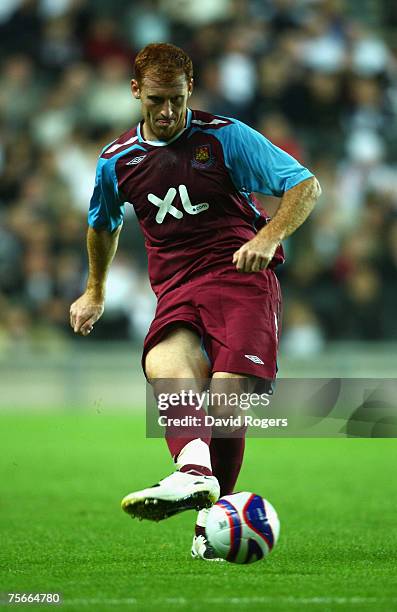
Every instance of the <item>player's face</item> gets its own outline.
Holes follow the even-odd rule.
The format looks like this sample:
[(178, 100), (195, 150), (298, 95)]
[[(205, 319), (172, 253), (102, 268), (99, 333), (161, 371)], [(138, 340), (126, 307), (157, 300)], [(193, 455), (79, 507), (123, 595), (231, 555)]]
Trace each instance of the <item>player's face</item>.
[(188, 83), (184, 74), (182, 74), (169, 83), (160, 83), (156, 80), (145, 77), (140, 87), (135, 79), (131, 83), (131, 87), (134, 97), (141, 100), (142, 110), (144, 121), (143, 128), (144, 138), (147, 140), (158, 140), (167, 141), (184, 128), (188, 98), (192, 94), (193, 82)]

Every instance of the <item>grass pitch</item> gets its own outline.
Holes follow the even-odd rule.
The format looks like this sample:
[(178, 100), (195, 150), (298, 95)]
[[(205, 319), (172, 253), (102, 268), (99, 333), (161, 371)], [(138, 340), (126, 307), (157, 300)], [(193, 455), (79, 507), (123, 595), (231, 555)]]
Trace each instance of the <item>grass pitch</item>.
[[(278, 510), (281, 522), (281, 537), (278, 545), (266, 560), (249, 566), (208, 563), (190, 560), (190, 546), (195, 515), (191, 511), (158, 524), (134, 521), (120, 511), (120, 500), (129, 491), (152, 484), (173, 469), (163, 440), (145, 440), (143, 417), (132, 414), (102, 414), (0, 415), (1, 492), (0, 511), (0, 592), (36, 593), (59, 592), (63, 597), (63, 610), (125, 611), (229, 609), (234, 610), (397, 610), (396, 563), (397, 539), (396, 518), (397, 496), (395, 477), (396, 442), (392, 440), (338, 439), (248, 439), (244, 466), (238, 484), (238, 490), (250, 490), (266, 496)], [(35, 604), (19, 606), (39, 610)]]

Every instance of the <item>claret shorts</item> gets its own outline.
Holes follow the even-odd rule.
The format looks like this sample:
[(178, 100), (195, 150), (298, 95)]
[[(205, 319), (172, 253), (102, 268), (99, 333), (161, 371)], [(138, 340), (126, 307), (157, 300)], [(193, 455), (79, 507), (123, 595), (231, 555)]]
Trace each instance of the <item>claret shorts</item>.
[(210, 272), (185, 283), (161, 296), (158, 303), (154, 319), (145, 339), (142, 359), (143, 369), (147, 352), (165, 337), (171, 327), (179, 322), (195, 330), (202, 339), (202, 344), (210, 362), (211, 372), (226, 372), (251, 375), (268, 380), (274, 380), (277, 372), (277, 352), (280, 326), (281, 298), (278, 280), (273, 270), (268, 269), (255, 273), (242, 273), (229, 269), (223, 269)]

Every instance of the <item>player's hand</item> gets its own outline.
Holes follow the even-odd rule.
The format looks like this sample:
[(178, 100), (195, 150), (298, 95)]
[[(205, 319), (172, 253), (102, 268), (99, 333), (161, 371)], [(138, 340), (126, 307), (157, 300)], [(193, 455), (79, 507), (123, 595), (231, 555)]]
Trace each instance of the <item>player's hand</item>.
[(239, 272), (249, 273), (261, 271), (268, 266), (274, 255), (279, 243), (269, 239), (268, 237), (258, 235), (246, 243), (235, 252), (233, 256), (233, 263)]
[(86, 292), (72, 304), (70, 308), (70, 323), (75, 333), (78, 333), (86, 337), (91, 332), (96, 321), (102, 316), (104, 309), (104, 299), (98, 297), (89, 292)]

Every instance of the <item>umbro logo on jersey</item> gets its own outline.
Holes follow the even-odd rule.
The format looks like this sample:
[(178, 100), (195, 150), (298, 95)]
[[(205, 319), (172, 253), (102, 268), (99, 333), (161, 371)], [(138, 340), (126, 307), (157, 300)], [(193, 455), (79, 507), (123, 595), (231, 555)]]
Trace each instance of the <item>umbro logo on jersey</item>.
[(247, 354), (243, 356), (255, 363), (258, 364), (264, 365), (264, 362), (258, 356), (254, 355), (251, 355)]
[(129, 162), (128, 161), (126, 165), (135, 165), (141, 162), (146, 156), (147, 155), (143, 155), (132, 158)]
[[(159, 209), (156, 215), (156, 222), (160, 224), (163, 222), (165, 217), (168, 213), (172, 216), (177, 219), (183, 218), (183, 213), (174, 206), (173, 205), (177, 192), (176, 188), (170, 187), (163, 199), (151, 193), (147, 196), (149, 201)], [(194, 205), (192, 204), (185, 185), (179, 185), (178, 189), (181, 202), (184, 209), (188, 214), (194, 215), (203, 212), (209, 208), (209, 203), (201, 203)]]

